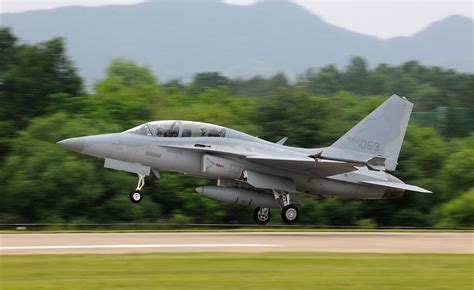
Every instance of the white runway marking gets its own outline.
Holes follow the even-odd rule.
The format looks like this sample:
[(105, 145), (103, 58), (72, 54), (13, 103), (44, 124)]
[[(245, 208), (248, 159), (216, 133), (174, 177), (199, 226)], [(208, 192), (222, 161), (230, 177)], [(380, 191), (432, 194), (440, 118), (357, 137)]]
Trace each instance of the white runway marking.
[(49, 249), (104, 249), (111, 248), (109, 249), (118, 248), (220, 248), (247, 247), (278, 247), (278, 245), (266, 244), (134, 244), (127, 245), (69, 245), (47, 246), (4, 246), (0, 247), (0, 250), (26, 250)]

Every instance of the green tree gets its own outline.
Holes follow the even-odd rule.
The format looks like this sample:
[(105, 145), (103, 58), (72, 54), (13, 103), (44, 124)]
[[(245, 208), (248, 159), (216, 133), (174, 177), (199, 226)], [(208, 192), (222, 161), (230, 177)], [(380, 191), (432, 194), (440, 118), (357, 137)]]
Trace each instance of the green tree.
[(288, 144), (296, 146), (311, 147), (316, 147), (328, 140), (323, 140), (323, 135), (322, 131), (325, 131), (325, 121), (331, 114), (328, 100), (320, 97), (314, 97), (303, 91), (287, 90), (277, 94), (263, 98), (258, 100), (257, 108), (258, 114), (255, 115), (255, 122), (262, 126), (261, 137), (267, 140), (276, 141), (280, 138), (286, 136), (289, 138)]
[(201, 92), (205, 89), (208, 88), (212, 88), (227, 87), (230, 85), (230, 81), (228, 78), (217, 72), (203, 72), (195, 75), (192, 83), (192, 87), (199, 92)]
[(10, 31), (8, 28), (0, 27), (0, 50), (2, 53), (0, 56), (0, 70), (3, 84), (3, 74), (8, 70), (14, 65), (14, 60), (17, 49), (16, 45), (17, 39)]
[(419, 111), (422, 110), (428, 110), (436, 108), (441, 102), (442, 94), (440, 90), (428, 84), (420, 84), (410, 96), (410, 100), (415, 104), (414, 109)]
[(96, 86), (96, 91), (101, 92), (113, 92), (121, 89), (124, 87), (137, 87), (156, 84), (157, 80), (151, 72), (149, 68), (140, 66), (134, 63), (133, 61), (122, 58), (114, 59), (106, 70), (106, 75), (105, 80), (99, 82)]
[(342, 80), (341, 75), (337, 68), (333, 65), (329, 65), (322, 68), (317, 72), (313, 70), (308, 70), (305, 75), (302, 76), (299, 83), (305, 85), (312, 94), (319, 95), (332, 95), (341, 89), (341, 82)]
[(81, 93), (82, 87), (81, 79), (77, 75), (71, 61), (65, 54), (65, 48), (64, 41), (59, 38), (53, 39), (36, 45), (18, 44), (7, 28), (0, 28), (0, 44), (2, 48), (2, 57), (0, 57), (0, 119), (9, 121), (15, 128), (22, 128), (26, 126), (31, 118), (45, 114), (48, 107), (51, 95), (57, 93), (64, 93), (72, 97), (76, 96)]
[(133, 175), (105, 169), (100, 161), (64, 150), (55, 144), (59, 140), (69, 137), (75, 136), (99, 134), (116, 130), (117, 125), (79, 115), (74, 117), (61, 113), (57, 113), (50, 116), (35, 118), (13, 143), (13, 149), (3, 164), (0, 177), (6, 189), (0, 210), (2, 222), (71, 222), (80, 221), (85, 222), (130, 221), (138, 220), (145, 221), (155, 221), (161, 218), (161, 209), (159, 204), (153, 203), (151, 199), (144, 200), (144, 204), (139, 207), (134, 207), (127, 198), (130, 190), (136, 184), (136, 179)]
[(393, 85), (394, 69), (387, 64), (380, 64), (369, 74), (368, 81), (368, 91), (370, 94), (383, 95), (390, 95), (394, 93)]
[(459, 193), (465, 191), (474, 186), (474, 134), (471, 134), (469, 137), (457, 142), (451, 142), (449, 145), (453, 153), (446, 158), (442, 174), (444, 183), (446, 187), (444, 198), (447, 199), (454, 197)]
[(230, 94), (237, 96), (241, 96), (262, 97), (268, 96), (290, 87), (288, 78), (284, 73), (279, 73), (269, 78), (265, 78), (258, 76), (246, 80), (240, 79), (235, 79), (231, 80), (230, 87)]
[(462, 80), (460, 81), (458, 85), (455, 89), (454, 95), (456, 100), (456, 106), (461, 106), (473, 109), (474, 107), (474, 98), (471, 96), (474, 96), (474, 75), (472, 74), (467, 76)]
[(356, 56), (351, 59), (346, 71), (342, 76), (343, 79), (344, 89), (358, 95), (362, 95), (368, 91), (369, 79), (369, 73), (366, 61), (362, 57)]
[(121, 124), (121, 130), (135, 126), (151, 119), (154, 106), (159, 106), (160, 96), (161, 91), (156, 79), (148, 68), (140, 66), (129, 60), (123, 59), (115, 59), (107, 69), (105, 78), (96, 84), (95, 94), (91, 96), (88, 100), (91, 104), (89, 107), (94, 118), (106, 120), (113, 123)]
[(455, 199), (453, 199), (442, 206), (441, 211), (441, 219), (437, 225), (439, 227), (474, 227), (474, 188), (472, 188)]
[(203, 92), (195, 94), (187, 94), (183, 92), (169, 89), (162, 91), (160, 98), (153, 107), (152, 119), (159, 120), (174, 120), (172, 119), (182, 120), (199, 121), (213, 123), (244, 131), (250, 134), (259, 134), (259, 128), (256, 124), (252, 122), (252, 118), (256, 113), (256, 100), (252, 98), (238, 97), (230, 96), (226, 88), (206, 88)]

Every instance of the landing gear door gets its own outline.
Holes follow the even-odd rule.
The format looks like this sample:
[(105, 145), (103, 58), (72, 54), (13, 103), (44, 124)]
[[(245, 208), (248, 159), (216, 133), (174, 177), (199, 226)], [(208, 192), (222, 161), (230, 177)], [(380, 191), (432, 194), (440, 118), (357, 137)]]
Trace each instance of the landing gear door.
[(104, 167), (116, 170), (122, 171), (139, 174), (147, 176), (151, 174), (150, 173), (151, 168), (148, 166), (143, 165), (136, 163), (127, 162), (119, 160), (112, 159), (110, 158), (106, 158), (104, 163)]

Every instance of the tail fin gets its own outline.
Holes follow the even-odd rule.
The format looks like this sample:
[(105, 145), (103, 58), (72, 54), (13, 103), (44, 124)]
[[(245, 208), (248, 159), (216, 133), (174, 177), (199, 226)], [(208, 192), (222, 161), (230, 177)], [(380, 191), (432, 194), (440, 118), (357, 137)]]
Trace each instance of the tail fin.
[(380, 157), (384, 159), (385, 170), (392, 171), (396, 168), (398, 158), (410, 116), (412, 110), (413, 104), (404, 98), (394, 94), (361, 121), (333, 144), (330, 148), (343, 149), (338, 151), (343, 151), (355, 152), (354, 156), (362, 155), (369, 156)]

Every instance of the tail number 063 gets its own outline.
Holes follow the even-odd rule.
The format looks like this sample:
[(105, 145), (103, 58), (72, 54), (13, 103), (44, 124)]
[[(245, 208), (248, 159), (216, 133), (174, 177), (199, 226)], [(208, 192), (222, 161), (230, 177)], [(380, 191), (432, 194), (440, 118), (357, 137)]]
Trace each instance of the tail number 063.
[(371, 141), (369, 141), (362, 139), (359, 144), (360, 148), (365, 149), (372, 151), (379, 151), (380, 147), (380, 143)]

